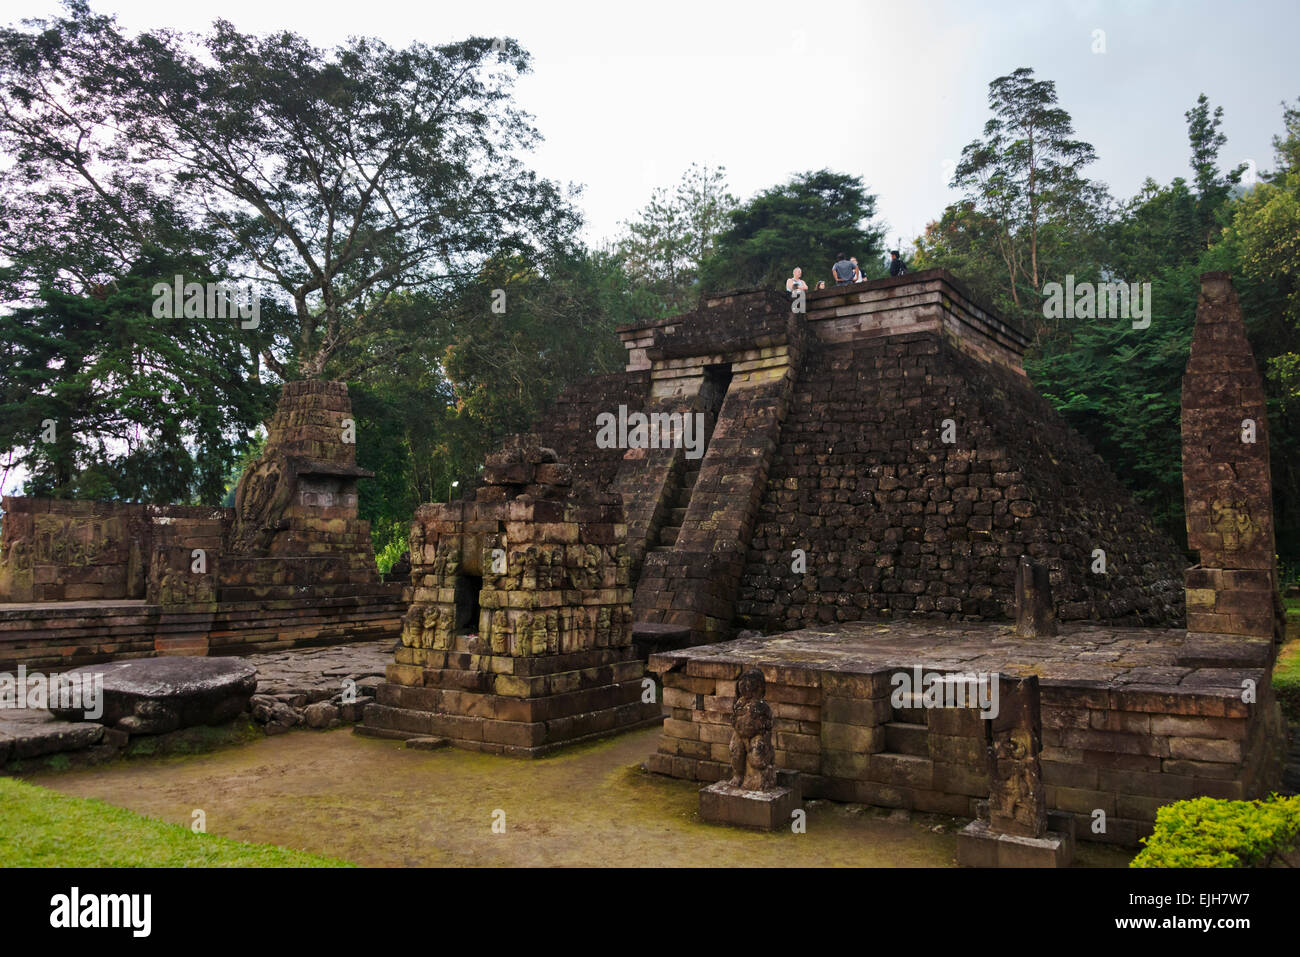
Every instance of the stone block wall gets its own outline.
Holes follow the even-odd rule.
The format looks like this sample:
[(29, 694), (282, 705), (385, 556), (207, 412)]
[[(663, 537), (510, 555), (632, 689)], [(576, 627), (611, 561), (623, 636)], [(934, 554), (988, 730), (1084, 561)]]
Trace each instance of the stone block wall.
[[(1073, 813), (1082, 839), (1130, 846), (1151, 832), (1158, 806), (1200, 794), (1238, 800), (1260, 796), (1278, 774), (1276, 711), (1264, 669), (1252, 672), (1262, 695), (1257, 706), (1243, 703), (1237, 675), (1206, 669), (1199, 687), (1090, 687), (1061, 680), (1040, 680), (1043, 729), (1042, 771), (1048, 810)], [(778, 768), (800, 771), (804, 795), (966, 817), (976, 817), (976, 802), (989, 797), (983, 721), (974, 708), (893, 708), (891, 678), (898, 668), (856, 673), (775, 664), (762, 666), (774, 719), (773, 740)], [(716, 657), (684, 660), (676, 654), (651, 656), (650, 669), (661, 674), (667, 715), (657, 750), (646, 763), (653, 772), (711, 783), (730, 774), (729, 742), (736, 679), (746, 665)], [(1104, 812), (1104, 830), (1097, 830), (1097, 810)]]
[(145, 599), (150, 586), (153, 551), (161, 547), (206, 548), (214, 558), (221, 552), (223, 531), (230, 520), (230, 510), (183, 506), (159, 506), (136, 503), (94, 502), (7, 497), (3, 501), (3, 530), (0, 534), (0, 602), (83, 601)]
[[(1059, 617), (1169, 625), (1181, 619), (1182, 554), (1137, 506), (1095, 453), (1014, 370), (971, 357), (935, 332), (917, 332), (843, 343), (810, 343), (758, 514), (736, 607), (738, 624), (768, 632), (822, 623), (901, 614), (946, 618), (1002, 618), (1012, 610), (1015, 562), (1022, 553), (1049, 564)], [(1105, 574), (1092, 572), (1096, 548), (1105, 551)], [(795, 571), (795, 548), (806, 554), (806, 572)], [(954, 442), (944, 442), (946, 419)]]

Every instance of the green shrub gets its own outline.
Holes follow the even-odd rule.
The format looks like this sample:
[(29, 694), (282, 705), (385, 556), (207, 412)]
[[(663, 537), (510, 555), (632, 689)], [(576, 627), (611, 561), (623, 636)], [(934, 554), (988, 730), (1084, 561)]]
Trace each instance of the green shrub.
[(409, 524), (395, 521), (380, 522), (376, 521), (372, 526), (371, 534), (379, 573), (383, 575), (391, 571), (392, 567), (409, 548)]
[(1300, 839), (1300, 796), (1282, 797), (1275, 794), (1265, 801), (1229, 801), (1205, 797), (1177, 802), (1158, 808), (1154, 833), (1141, 841), (1145, 846), (1129, 865), (1135, 868), (1198, 868), (1266, 866), (1277, 852), (1290, 850)]

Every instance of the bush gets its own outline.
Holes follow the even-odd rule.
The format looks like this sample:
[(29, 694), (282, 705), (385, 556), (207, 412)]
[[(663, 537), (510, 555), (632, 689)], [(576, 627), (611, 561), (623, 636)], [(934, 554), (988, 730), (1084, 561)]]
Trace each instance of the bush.
[(402, 554), (409, 550), (409, 524), (393, 521), (376, 521), (372, 523), (371, 533), (378, 570), (381, 575), (389, 573)]
[(1129, 865), (1135, 868), (1199, 868), (1268, 866), (1277, 853), (1289, 851), (1300, 839), (1300, 796), (1282, 797), (1275, 794), (1265, 801), (1228, 801), (1204, 797), (1172, 803), (1158, 808), (1154, 833), (1142, 841), (1144, 848)]

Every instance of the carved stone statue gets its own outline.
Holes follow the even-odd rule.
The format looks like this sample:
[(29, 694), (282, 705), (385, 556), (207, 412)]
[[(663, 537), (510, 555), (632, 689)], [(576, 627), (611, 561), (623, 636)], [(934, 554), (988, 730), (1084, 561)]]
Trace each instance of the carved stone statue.
[(998, 832), (1038, 838), (1046, 832), (1046, 805), (1041, 773), (1041, 721), (1037, 676), (1029, 676), (1017, 681), (1000, 681), (1001, 689), (998, 715), (987, 721), (985, 726), (990, 782), (989, 813), (991, 826)]
[(235, 503), (235, 516), (231, 543), (235, 551), (257, 553), (268, 549), (276, 533), (283, 528), (284, 514), (291, 502), (295, 485), (295, 477), (292, 466), (285, 457), (274, 450), (269, 450), (242, 475), (237, 487)]
[(773, 721), (771, 710), (765, 700), (765, 679), (760, 669), (752, 668), (742, 673), (737, 682), (736, 696), (732, 711), (733, 730), (729, 745), (733, 774), (730, 782), (732, 786), (754, 791), (768, 791), (776, 787), (776, 771), (771, 736)]

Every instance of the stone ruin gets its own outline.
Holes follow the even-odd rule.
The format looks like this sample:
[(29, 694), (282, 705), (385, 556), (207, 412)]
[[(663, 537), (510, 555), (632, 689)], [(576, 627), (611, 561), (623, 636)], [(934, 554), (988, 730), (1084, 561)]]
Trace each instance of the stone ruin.
[[(944, 621), (1003, 620), (1013, 613), (1017, 562), (1023, 554), (1047, 567), (1058, 619), (1173, 627), (1183, 621), (1183, 556), (1087, 445), (1030, 386), (1020, 361), (1028, 339), (981, 304), (946, 270), (930, 271), (808, 293), (803, 315), (776, 291), (735, 292), (707, 298), (696, 311), (619, 330), (629, 357), (625, 371), (591, 379), (566, 390), (534, 429), (590, 488), (618, 493), (625, 504), (638, 645), (648, 651), (723, 640), (746, 628), (766, 633), (901, 616)], [(599, 414), (700, 415), (706, 442), (700, 459), (680, 447), (599, 447), (594, 440)], [(1105, 552), (1105, 573), (1091, 571), (1098, 550)]]
[(403, 585), (380, 583), (367, 523), (357, 518), (357, 480), (371, 474), (355, 466), (354, 424), (345, 384), (334, 382), (287, 382), (270, 425), (266, 449), (240, 480), (233, 509), (5, 497), (0, 549), (0, 667), (58, 668), (154, 654), (227, 654), (396, 636), (404, 606)]
[(410, 537), (414, 599), (403, 621), (400, 646), (373, 703), (365, 709), (362, 733), (403, 739), (443, 738), (456, 746), (495, 753), (538, 757), (559, 745), (660, 719), (653, 683), (644, 682), (644, 663), (632, 646), (632, 597), (622, 504), (617, 496), (573, 489), (570, 467), (534, 435), (513, 436), (486, 464), (483, 483), (472, 499), (420, 507)]
[(1272, 507), (1268, 429), (1263, 383), (1246, 335), (1238, 298), (1227, 273), (1215, 272), (1204, 275), (1193, 341), (1182, 389), (1183, 470), (1189, 547), (1200, 554), (1200, 563), (1186, 571), (1187, 629), (1191, 633), (1254, 637), (1266, 643), (1283, 640), (1285, 618), (1278, 589)]
[[(766, 677), (776, 767), (798, 773), (804, 795), (978, 818), (1015, 861), (1059, 864), (1074, 830), (1091, 840), (1130, 845), (1151, 832), (1159, 805), (1201, 795), (1240, 800), (1265, 795), (1280, 782), (1285, 736), (1270, 680), (1279, 628), (1262, 389), (1229, 279), (1206, 274), (1183, 395), (1184, 458), (1189, 538), (1202, 562), (1186, 572), (1186, 629), (1172, 588), (1186, 565), (1088, 450), (1028, 387), (1018, 369), (1015, 335), (986, 313), (976, 315), (944, 274), (924, 274), (809, 295), (805, 372), (796, 376), (780, 435), (743, 436), (732, 466), (743, 470), (770, 456), (765, 492), (757, 498), (730, 628), (760, 623), (766, 633), (698, 647), (660, 648), (648, 664), (663, 682), (667, 715), (650, 770), (706, 783), (730, 777), (730, 709), (741, 673), (757, 666)], [(1021, 688), (1032, 675), (1038, 691), (1009, 728), (987, 723), (969, 707), (918, 706), (915, 695), (894, 695), (896, 680), (915, 686), (955, 674)], [(644, 338), (655, 384), (679, 373), (675, 359), (658, 372), (660, 326)], [(787, 574), (787, 548), (807, 544), (805, 574)], [(935, 438), (940, 416), (956, 421), (959, 440), (950, 447)], [(1019, 846), (1044, 839), (1043, 828), (1063, 836), (1056, 847)], [(1090, 570), (1094, 547), (1107, 553), (1105, 574)], [(729, 391), (716, 430), (729, 423)], [(711, 445), (700, 474), (715, 464)]]

